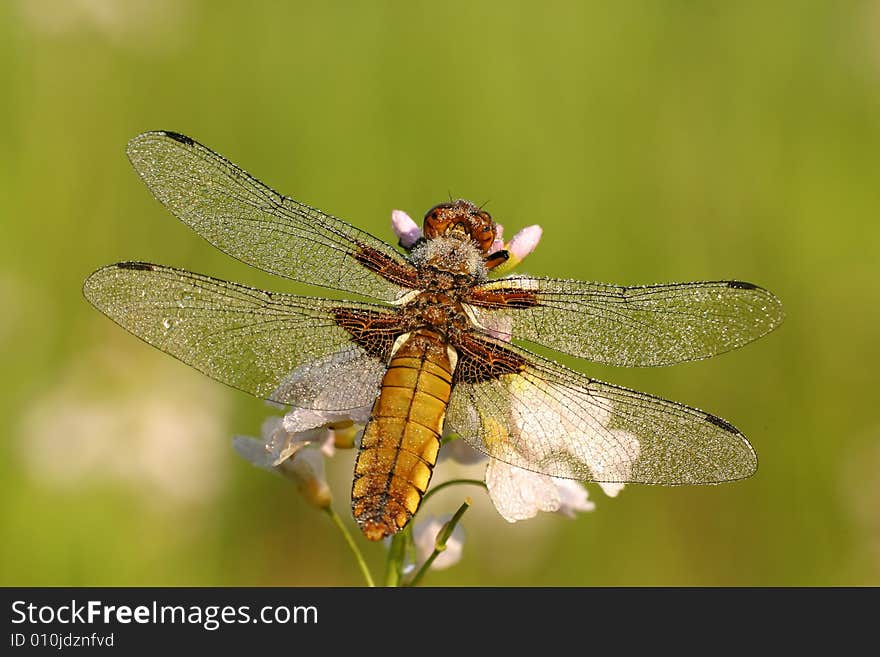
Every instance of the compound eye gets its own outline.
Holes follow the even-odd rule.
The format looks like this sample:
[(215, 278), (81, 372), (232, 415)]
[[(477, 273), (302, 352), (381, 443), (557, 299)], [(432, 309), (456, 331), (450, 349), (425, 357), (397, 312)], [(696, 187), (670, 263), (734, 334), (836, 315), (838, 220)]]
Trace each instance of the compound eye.
[(426, 213), (423, 224), (425, 237), (432, 238), (441, 235), (445, 229), (446, 223), (446, 219), (444, 215), (444, 208), (441, 206), (435, 206)]

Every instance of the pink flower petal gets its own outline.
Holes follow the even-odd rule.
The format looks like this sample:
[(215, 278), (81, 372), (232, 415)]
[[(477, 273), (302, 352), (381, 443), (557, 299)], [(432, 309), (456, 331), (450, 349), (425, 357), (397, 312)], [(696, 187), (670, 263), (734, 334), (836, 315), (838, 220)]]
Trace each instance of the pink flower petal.
[(516, 265), (536, 249), (542, 235), (542, 228), (538, 225), (533, 225), (524, 228), (514, 235), (512, 239), (507, 243), (506, 248), (511, 256), (508, 263), (512, 262)]
[(395, 209), (392, 212), (391, 222), (392, 228), (400, 243), (405, 248), (410, 248), (416, 241), (422, 237), (422, 232), (420, 228), (405, 211)]
[(494, 253), (504, 248), (503, 235), (503, 225), (499, 224), (496, 224), (496, 234), (495, 239), (489, 251), (490, 254)]

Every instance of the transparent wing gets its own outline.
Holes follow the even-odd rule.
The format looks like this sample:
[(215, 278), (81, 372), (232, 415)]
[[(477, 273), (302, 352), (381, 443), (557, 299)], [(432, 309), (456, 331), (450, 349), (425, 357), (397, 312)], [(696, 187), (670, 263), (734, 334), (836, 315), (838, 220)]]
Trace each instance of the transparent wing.
[(447, 426), (478, 450), (511, 465), (552, 476), (588, 481), (659, 484), (695, 484), (716, 483), (748, 477), (756, 471), (757, 457), (745, 437), (729, 423), (703, 411), (593, 379), (511, 345), (480, 337), (459, 348), (459, 362), (447, 416)]
[[(395, 333), (396, 314), (378, 306), (273, 293), (177, 269), (145, 263), (121, 263), (96, 270), (84, 283), (84, 296), (98, 309), (139, 338), (217, 380), (258, 397), (285, 404), (322, 410), (346, 410), (370, 405), (375, 398)], [(344, 324), (371, 325), (371, 343), (359, 342)]]
[(405, 258), (384, 242), (344, 222), (277, 193), (211, 150), (189, 138), (174, 132), (147, 132), (131, 140), (126, 151), (134, 167), (153, 194), (174, 214), (217, 248), (246, 263), (272, 273), (309, 284), (331, 288), (391, 301), (414, 284), (415, 271)]
[(740, 347), (770, 332), (782, 322), (784, 314), (781, 302), (771, 293), (752, 284), (736, 281), (701, 282), (630, 287), (567, 280), (523, 277), (510, 277), (475, 287), (469, 300), (479, 323), (504, 340), (523, 339), (578, 357), (615, 366), (658, 366), (705, 358)]

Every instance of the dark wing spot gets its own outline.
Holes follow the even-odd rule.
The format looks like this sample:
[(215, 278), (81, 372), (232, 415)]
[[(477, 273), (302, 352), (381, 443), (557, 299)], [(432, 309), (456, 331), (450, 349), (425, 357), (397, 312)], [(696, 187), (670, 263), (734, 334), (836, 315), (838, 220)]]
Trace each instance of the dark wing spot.
[(719, 417), (706, 413), (706, 419), (711, 423), (732, 434), (739, 435), (738, 429), (731, 424)]
[(472, 290), (465, 300), (471, 305), (493, 309), (516, 308), (528, 308), (540, 305), (537, 296), (534, 291), (514, 288), (497, 290), (493, 289), (484, 289), (477, 287)]
[(418, 271), (408, 263), (404, 264), (399, 263), (390, 256), (372, 247), (358, 243), (359, 250), (351, 255), (354, 259), (371, 271), (376, 273), (392, 283), (403, 287), (414, 288), (418, 287)]
[(191, 138), (179, 133), (171, 131), (163, 131), (163, 134), (172, 139), (188, 146), (193, 146), (195, 141)]
[(122, 262), (115, 265), (120, 269), (134, 270), (145, 271), (154, 271), (154, 266), (148, 263), (140, 262)]
[(528, 364), (526, 360), (496, 343), (485, 340), (473, 334), (462, 334), (454, 345), (459, 357), (454, 376), (454, 383), (479, 383), (496, 379), (505, 374), (515, 374), (521, 372)]
[(354, 341), (370, 355), (384, 361), (388, 361), (396, 337), (406, 331), (403, 317), (396, 313), (381, 313), (358, 309), (340, 307), (332, 310), (337, 325), (348, 332)]
[(728, 281), (727, 283), (728, 287), (735, 289), (749, 290), (758, 289), (758, 286), (748, 282), (738, 281)]

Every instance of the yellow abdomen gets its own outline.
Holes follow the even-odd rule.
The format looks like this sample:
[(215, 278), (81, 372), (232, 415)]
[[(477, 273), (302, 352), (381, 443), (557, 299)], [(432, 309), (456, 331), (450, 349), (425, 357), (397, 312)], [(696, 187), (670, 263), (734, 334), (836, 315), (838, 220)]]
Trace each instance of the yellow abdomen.
[(371, 417), (365, 429), (356, 463), (352, 491), (353, 514), (364, 534), (371, 540), (379, 540), (402, 529), (415, 513), (428, 486), (437, 457), (445, 414), (449, 400), (456, 355), (433, 331), (422, 329), (405, 336), (401, 344), (393, 354), (381, 384), (381, 391), (373, 407)]

